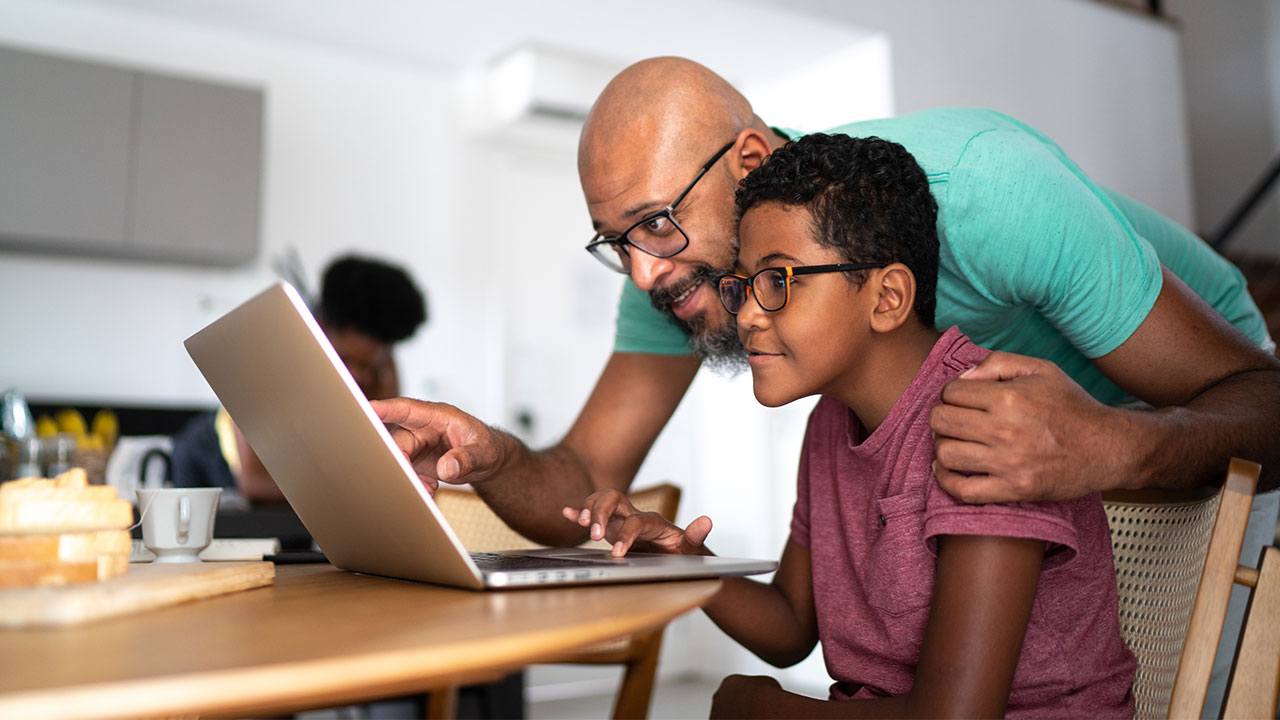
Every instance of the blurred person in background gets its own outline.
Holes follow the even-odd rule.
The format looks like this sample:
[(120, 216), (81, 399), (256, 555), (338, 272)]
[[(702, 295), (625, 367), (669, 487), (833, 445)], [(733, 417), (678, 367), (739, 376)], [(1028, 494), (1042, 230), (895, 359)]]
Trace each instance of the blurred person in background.
[[(399, 377), (393, 351), (395, 346), (411, 338), (428, 318), (425, 296), (404, 269), (381, 260), (350, 254), (334, 259), (323, 272), (318, 306), (312, 303), (319, 324), (365, 396), (371, 400), (395, 397), (400, 394)], [(174, 487), (220, 487), (235, 491), (250, 502), (284, 502), (284, 496), (223, 407), (196, 417), (174, 436), (171, 476)]]

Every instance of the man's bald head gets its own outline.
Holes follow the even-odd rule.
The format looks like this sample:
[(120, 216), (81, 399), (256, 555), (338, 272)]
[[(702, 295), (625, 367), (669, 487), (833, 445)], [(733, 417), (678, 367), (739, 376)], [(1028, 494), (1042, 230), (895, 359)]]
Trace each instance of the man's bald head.
[(630, 236), (613, 246), (635, 286), (648, 294), (651, 303), (690, 332), (690, 349), (714, 365), (740, 368), (745, 357), (738, 340), (736, 327), (719, 302), (714, 280), (732, 269), (737, 247), (733, 196), (739, 180), (764, 161), (770, 151), (783, 141), (755, 116), (748, 100), (722, 78), (701, 65), (682, 58), (663, 57), (641, 61), (625, 69), (608, 84), (589, 112), (580, 138), (578, 168), (585, 199), (596, 233), (607, 238), (620, 236), (643, 224), (642, 232), (683, 234), (684, 247), (667, 256), (648, 252)]
[(702, 156), (735, 137), (740, 130), (760, 124), (747, 99), (722, 78), (698, 63), (678, 57), (660, 57), (640, 61), (628, 67), (611, 80), (593, 105), (584, 124), (579, 145), (579, 170), (583, 178), (611, 164), (610, 160), (620, 155), (619, 148), (626, 148), (625, 155), (644, 155), (650, 164), (678, 163), (685, 166), (706, 160)]

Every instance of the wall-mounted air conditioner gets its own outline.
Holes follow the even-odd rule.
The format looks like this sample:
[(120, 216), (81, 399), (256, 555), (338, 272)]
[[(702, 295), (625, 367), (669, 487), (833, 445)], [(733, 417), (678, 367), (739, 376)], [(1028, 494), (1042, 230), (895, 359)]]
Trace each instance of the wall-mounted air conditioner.
[(611, 78), (627, 65), (623, 61), (597, 57), (544, 45), (524, 45), (505, 53), (490, 63), (468, 74), (465, 81), (464, 93), (468, 127), (479, 132), (493, 132), (524, 125), (570, 128), (576, 133), (596, 98)]

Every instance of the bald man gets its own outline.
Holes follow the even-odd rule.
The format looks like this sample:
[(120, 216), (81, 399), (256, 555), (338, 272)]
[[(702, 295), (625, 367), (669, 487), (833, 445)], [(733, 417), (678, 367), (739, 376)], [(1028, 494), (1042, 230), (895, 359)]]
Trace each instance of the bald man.
[[(1000, 351), (948, 388), (930, 420), (936, 436), (936, 472), (945, 489), (965, 501), (1059, 500), (1115, 488), (1178, 487), (1220, 482), (1231, 455), (1262, 462), (1265, 488), (1276, 487), (1280, 461), (1280, 370), (1264, 325), (1238, 271), (1189, 232), (1145, 207), (1096, 185), (1047, 138), (1019, 122), (991, 111), (941, 110), (839, 127), (834, 132), (885, 137), (905, 145), (926, 171), (939, 206), (938, 327), (956, 325), (978, 343)], [(736, 252), (733, 196), (738, 182), (796, 133), (771, 128), (755, 115), (747, 99), (709, 70), (686, 59), (656, 58), (629, 67), (610, 82), (589, 113), (578, 145), (581, 183), (596, 234), (587, 248), (608, 266), (629, 275), (619, 306), (614, 352), (575, 423), (561, 442), (540, 452), (450, 406), (403, 399), (374, 404), (426, 484), (469, 482), (518, 531), (547, 544), (573, 544), (585, 539), (559, 513), (601, 487), (625, 490), (702, 364), (733, 366), (742, 361), (735, 326), (718, 301), (714, 278), (732, 268)], [(1115, 407), (1127, 400), (1141, 401), (1145, 410)]]

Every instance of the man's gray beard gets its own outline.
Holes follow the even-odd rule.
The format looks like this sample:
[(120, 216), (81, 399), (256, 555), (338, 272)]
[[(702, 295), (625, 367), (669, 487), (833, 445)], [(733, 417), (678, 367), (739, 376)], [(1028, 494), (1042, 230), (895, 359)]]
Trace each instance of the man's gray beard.
[(681, 323), (690, 333), (690, 346), (695, 355), (701, 358), (704, 365), (717, 374), (726, 377), (734, 377), (749, 368), (748, 357), (740, 342), (735, 322), (727, 322), (717, 331), (707, 329), (704, 323), (698, 322), (699, 328), (695, 329), (685, 323)]
[(673, 301), (696, 283), (705, 281), (714, 293), (716, 280), (726, 271), (719, 271), (706, 264), (700, 264), (686, 280), (670, 290), (656, 289), (649, 293), (651, 302), (655, 308), (669, 317), (689, 334), (689, 344), (692, 352), (702, 360), (703, 364), (717, 374), (727, 377), (735, 376), (748, 368), (747, 355), (740, 343), (735, 322), (731, 320), (718, 329), (709, 328), (701, 317), (694, 317), (688, 322), (676, 316), (672, 307)]

